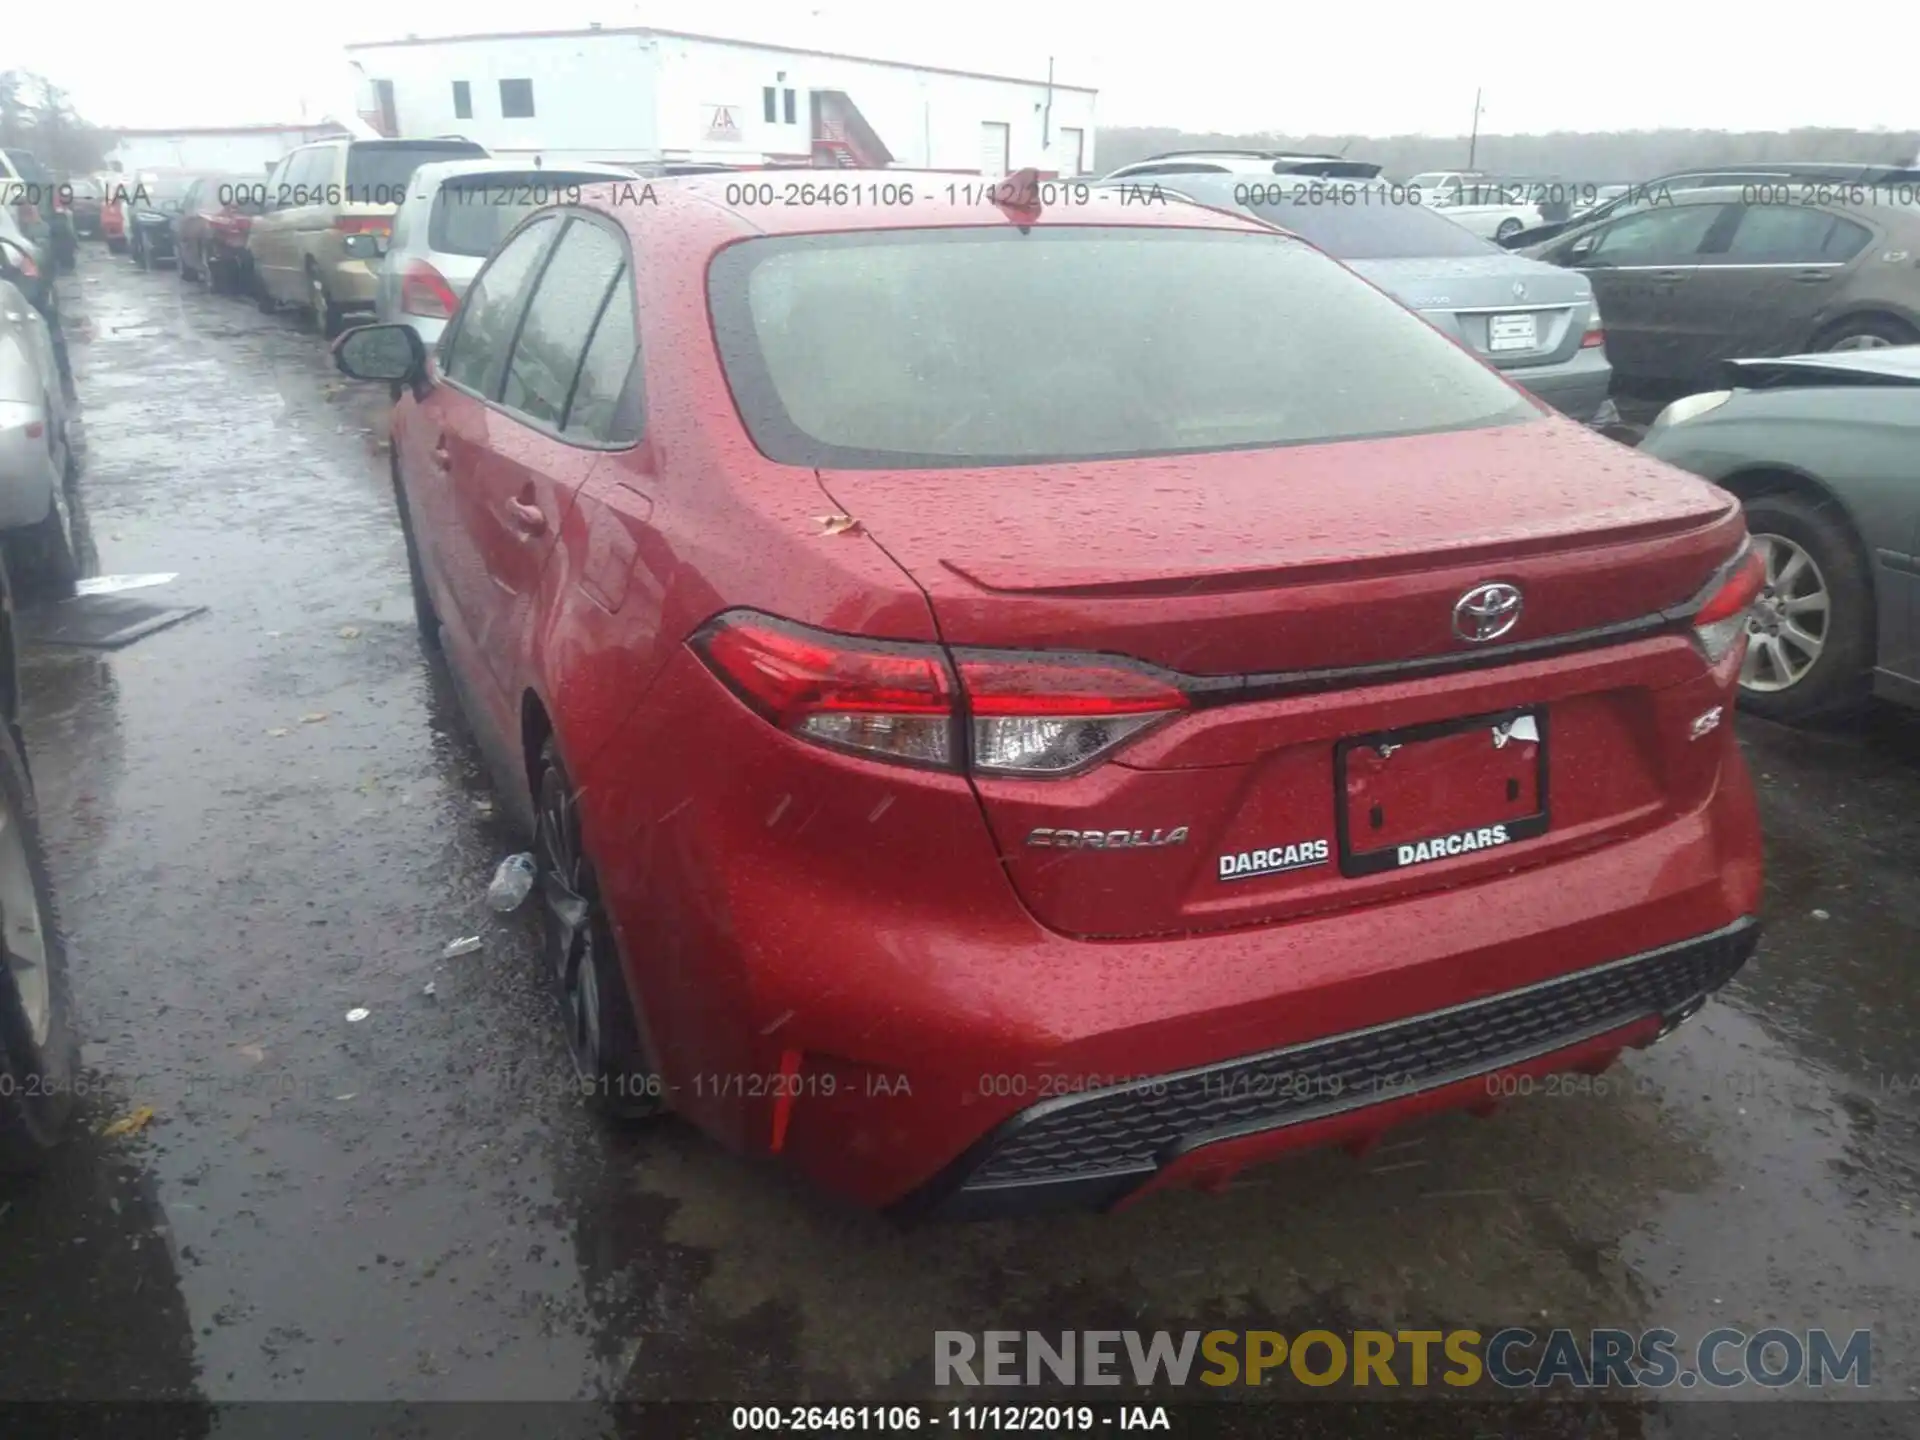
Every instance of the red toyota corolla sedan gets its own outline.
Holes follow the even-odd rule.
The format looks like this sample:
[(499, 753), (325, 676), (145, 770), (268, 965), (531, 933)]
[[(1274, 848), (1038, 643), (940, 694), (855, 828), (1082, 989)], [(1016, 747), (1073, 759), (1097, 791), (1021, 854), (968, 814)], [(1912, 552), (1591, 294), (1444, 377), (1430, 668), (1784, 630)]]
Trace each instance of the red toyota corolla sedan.
[(1128, 1202), (1164, 1185), (1213, 1185), (1290, 1146), (1368, 1143), (1391, 1123), (1437, 1109), (1487, 1109), (1523, 1075), (1598, 1070), (1684, 1021), (1751, 953), (1763, 873), (1754, 797), (1731, 727), (1747, 610), (1763, 579), (1732, 497), (1554, 416), (1399, 304), (1302, 241), (1217, 212), (1120, 196), (1034, 210), (914, 176), (835, 175), (834, 204), (791, 204), (720, 176), (599, 190), (528, 217), (491, 258), (432, 356), (406, 327), (357, 328), (337, 346), (343, 371), (396, 384), (392, 473), (423, 637), (443, 648), (483, 747), (535, 835), (551, 945), (583, 1087), (616, 1111), (671, 1107), (740, 1151), (778, 1155), (858, 1203), (954, 1217)]

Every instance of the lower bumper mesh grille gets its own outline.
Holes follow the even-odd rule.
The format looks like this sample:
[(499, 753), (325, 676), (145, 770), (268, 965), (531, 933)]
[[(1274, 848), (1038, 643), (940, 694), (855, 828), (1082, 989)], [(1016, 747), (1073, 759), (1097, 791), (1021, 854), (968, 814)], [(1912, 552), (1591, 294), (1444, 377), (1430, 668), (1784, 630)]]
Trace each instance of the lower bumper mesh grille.
[(1759, 929), (1750, 919), (1715, 934), (1439, 1012), (1181, 1074), (1042, 1103), (1011, 1119), (984, 1143), (962, 1185), (962, 1193), (1087, 1181), (1098, 1177), (1153, 1172), (1180, 1153), (1204, 1143), (1293, 1124), (1415, 1093), (1544, 1055), (1652, 1015), (1673, 1015), (1725, 983), (1751, 954)]

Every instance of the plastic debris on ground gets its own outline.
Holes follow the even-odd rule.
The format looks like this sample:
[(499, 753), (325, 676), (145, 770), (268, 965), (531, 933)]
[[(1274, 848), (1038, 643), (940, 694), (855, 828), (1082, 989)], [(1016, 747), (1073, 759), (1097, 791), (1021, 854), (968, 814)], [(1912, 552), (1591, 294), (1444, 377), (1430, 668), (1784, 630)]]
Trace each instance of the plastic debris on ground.
[(346, 1012), (346, 1020), (350, 1023), (357, 1023), (369, 1017), (370, 1011), (362, 1007), (357, 1007)]
[(441, 953), (441, 959), (451, 959), (474, 953), (482, 948), (482, 939), (478, 936), (469, 936), (450, 941)]
[(110, 594), (132, 589), (145, 588), (165, 584), (178, 578), (178, 572), (171, 573), (91, 577), (79, 580), (75, 587), (76, 594), (84, 596)]
[(517, 909), (531, 892), (536, 873), (533, 856), (523, 852), (508, 857), (500, 862), (487, 890), (487, 903), (496, 912), (507, 913)]

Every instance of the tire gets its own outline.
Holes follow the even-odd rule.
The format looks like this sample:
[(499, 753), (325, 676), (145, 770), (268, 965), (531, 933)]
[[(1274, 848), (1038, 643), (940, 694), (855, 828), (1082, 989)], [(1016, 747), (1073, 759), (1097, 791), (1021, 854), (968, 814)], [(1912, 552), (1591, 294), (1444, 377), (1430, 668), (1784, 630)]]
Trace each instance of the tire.
[(154, 266), (150, 248), (142, 241), (136, 241), (133, 245), (134, 261), (141, 270), (151, 272)]
[(582, 848), (575, 791), (550, 737), (542, 748), (534, 790), (536, 813), (535, 855), (549, 969), (558, 979), (565, 1015), (568, 1047), (582, 1094), (593, 1109), (609, 1117), (635, 1119), (656, 1115), (667, 1109), (664, 1088), (644, 1046), (613, 933), (600, 899), (593, 868)]
[(1503, 241), (1520, 232), (1524, 227), (1520, 220), (1510, 218), (1501, 222), (1496, 229), (1494, 237), (1496, 241)]
[(411, 591), (417, 626), (423, 646), (430, 651), (437, 652), (441, 649), (440, 628), (441, 623), (425, 580), (408, 505), (396, 466), (392, 478), (397, 509), (408, 567)]
[(1869, 693), (1874, 655), (1873, 592), (1866, 567), (1847, 522), (1835, 504), (1788, 493), (1758, 494), (1745, 503), (1747, 527), (1768, 560), (1768, 584), (1756, 606), (1740, 681), (1740, 704), (1751, 712), (1776, 721), (1799, 722), (1839, 714), (1859, 706)]
[(344, 311), (327, 296), (324, 279), (317, 267), (309, 263), (306, 270), (308, 299), (307, 303), (314, 328), (328, 344), (339, 335), (343, 327)]
[(1882, 348), (1920, 343), (1920, 335), (1904, 322), (1891, 316), (1869, 314), (1853, 317), (1840, 323), (1817, 338), (1812, 347), (1815, 351), (1826, 352), (1860, 349)]
[(61, 507), (56, 500), (43, 520), (33, 525), (6, 532), (0, 546), (4, 546), (6, 565), (20, 600), (29, 603), (69, 599), (76, 593), (78, 569)]
[[(0, 722), (0, 912), (0, 929), (7, 937), (0, 965), (0, 1110), (0, 1170), (18, 1172), (41, 1168), (62, 1138), (72, 1108), (79, 1069), (64, 946), (46, 867), (30, 783), (14, 724)], [(32, 909), (32, 935), (18, 911)]]
[(231, 287), (227, 279), (226, 262), (203, 253), (203, 274), (209, 292), (216, 295), (228, 293)]

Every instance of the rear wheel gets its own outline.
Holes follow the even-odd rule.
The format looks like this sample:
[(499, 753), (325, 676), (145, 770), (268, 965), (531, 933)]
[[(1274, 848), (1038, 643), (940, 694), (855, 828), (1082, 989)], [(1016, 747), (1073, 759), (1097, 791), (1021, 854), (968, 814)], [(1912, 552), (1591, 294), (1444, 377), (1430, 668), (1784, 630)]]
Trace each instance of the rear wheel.
[(1767, 494), (1746, 502), (1747, 524), (1755, 546), (1766, 560), (1767, 578), (1749, 626), (1748, 648), (1740, 678), (1742, 704), (1750, 711), (1779, 721), (1800, 721), (1845, 710), (1862, 701), (1868, 692), (1873, 655), (1872, 594), (1864, 563), (1837, 508), (1790, 494)]
[(1510, 218), (1500, 222), (1495, 232), (1495, 239), (1503, 241), (1520, 232), (1524, 227), (1521, 220)]
[(1843, 321), (1820, 337), (1814, 347), (1817, 351), (1829, 352), (1884, 348), (1920, 343), (1920, 336), (1908, 325), (1892, 316), (1864, 315)]
[(543, 903), (547, 961), (560, 982), (569, 1050), (583, 1095), (600, 1112), (625, 1118), (642, 1118), (666, 1109), (663, 1087), (643, 1044), (614, 937), (599, 894), (595, 872), (583, 849), (576, 794), (551, 738), (542, 748), (536, 787), (536, 860)]
[(19, 1171), (37, 1168), (59, 1142), (72, 1108), (78, 1058), (72, 1023), (64, 947), (58, 926), (29, 781), (12, 722), (0, 723), (0, 936), (4, 937), (0, 967), (0, 1170)]
[(309, 262), (307, 269), (308, 305), (315, 330), (329, 343), (340, 334), (343, 325), (344, 311), (329, 298), (323, 277), (318, 267)]

